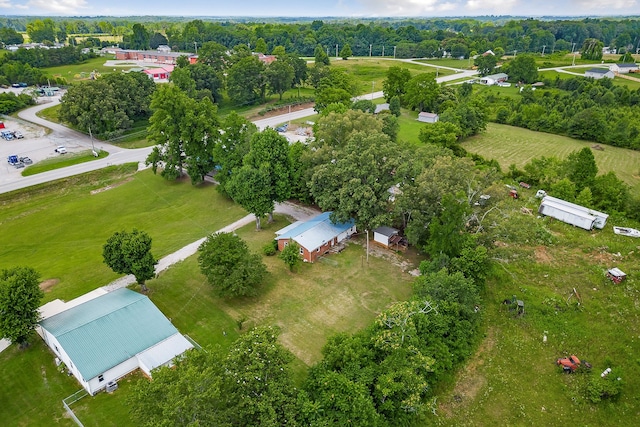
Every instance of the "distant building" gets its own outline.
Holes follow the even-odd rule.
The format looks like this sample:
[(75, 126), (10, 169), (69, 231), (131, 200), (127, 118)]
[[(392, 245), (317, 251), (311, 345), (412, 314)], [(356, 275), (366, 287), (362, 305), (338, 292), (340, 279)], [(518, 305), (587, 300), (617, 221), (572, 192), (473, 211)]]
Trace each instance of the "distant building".
[(614, 73), (623, 74), (638, 72), (639, 68), (637, 64), (633, 63), (618, 63), (620, 64), (615, 64), (611, 65), (609, 69)]
[(613, 79), (615, 76), (614, 72), (608, 69), (604, 68), (594, 68), (587, 70), (585, 73), (585, 77), (596, 79), (608, 78)]
[(389, 111), (390, 107), (391, 106), (387, 103), (383, 103), (381, 104), (377, 104), (375, 108), (374, 114), (378, 114), (383, 111)]
[(418, 116), (418, 121), (428, 123), (434, 123), (438, 122), (439, 118), (439, 115), (435, 113), (425, 112), (420, 112)]
[(115, 52), (116, 60), (124, 60), (141, 61), (149, 63), (153, 63), (175, 65), (178, 57), (186, 56), (191, 64), (197, 62), (197, 56), (193, 54), (184, 52), (166, 52), (154, 51), (132, 50), (121, 50)]
[(504, 73), (499, 73), (495, 74), (486, 76), (480, 78), (479, 82), (482, 84), (487, 85), (494, 85), (508, 80), (508, 75)]
[(174, 68), (174, 65), (165, 65), (165, 66), (157, 68), (145, 69), (141, 71), (146, 74), (155, 81), (156, 80), (168, 80)]
[(277, 57), (274, 55), (267, 55), (260, 53), (254, 53), (258, 58), (258, 59), (266, 65), (268, 65), (277, 60)]
[(160, 45), (157, 47), (157, 51), (163, 53), (169, 53), (171, 52), (171, 48), (169, 46), (165, 45)]

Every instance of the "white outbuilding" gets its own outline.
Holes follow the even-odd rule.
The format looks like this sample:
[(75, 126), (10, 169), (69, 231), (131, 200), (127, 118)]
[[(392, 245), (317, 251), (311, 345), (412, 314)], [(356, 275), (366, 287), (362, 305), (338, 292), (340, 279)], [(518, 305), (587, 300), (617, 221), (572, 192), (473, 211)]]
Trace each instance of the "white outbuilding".
[(38, 330), (46, 343), (55, 354), (59, 362), (64, 363), (69, 373), (73, 374), (91, 396), (139, 367), (148, 376), (152, 376), (152, 370), (160, 366), (172, 364), (174, 359), (193, 347), (190, 341), (184, 337), (146, 296), (122, 287), (76, 305), (72, 300), (67, 308), (63, 302), (56, 304), (55, 313), (41, 321)]

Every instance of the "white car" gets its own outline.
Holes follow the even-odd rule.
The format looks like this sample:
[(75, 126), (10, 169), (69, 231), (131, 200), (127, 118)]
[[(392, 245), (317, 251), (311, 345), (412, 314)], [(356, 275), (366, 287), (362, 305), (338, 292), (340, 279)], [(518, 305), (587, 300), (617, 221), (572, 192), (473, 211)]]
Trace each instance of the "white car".
[(59, 145), (54, 151), (60, 154), (66, 154), (67, 152), (66, 147), (62, 145)]

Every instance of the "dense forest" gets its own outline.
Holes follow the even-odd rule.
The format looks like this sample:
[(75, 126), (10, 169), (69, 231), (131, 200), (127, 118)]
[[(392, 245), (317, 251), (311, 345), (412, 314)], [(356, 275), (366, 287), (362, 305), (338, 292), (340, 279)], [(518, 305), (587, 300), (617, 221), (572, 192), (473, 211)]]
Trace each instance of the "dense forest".
[(142, 24), (151, 34), (158, 33), (165, 35), (171, 47), (177, 50), (193, 51), (204, 42), (213, 41), (228, 47), (243, 44), (254, 48), (262, 39), (269, 53), (277, 46), (284, 46), (287, 51), (310, 57), (318, 44), (332, 52), (338, 47), (349, 44), (355, 56), (379, 55), (402, 57), (437, 57), (447, 52), (456, 57), (468, 57), (471, 52), (483, 52), (489, 49), (501, 48), (506, 52), (551, 52), (561, 50), (571, 51), (579, 49), (587, 39), (596, 39), (620, 52), (637, 50), (640, 39), (640, 19), (593, 18), (560, 20), (526, 19), (503, 17), (491, 18), (379, 20), (296, 20), (292, 22), (269, 20), (202, 19), (190, 20), (145, 17), (127, 18), (42, 18), (0, 18), (0, 27), (26, 32), (35, 40), (63, 41), (68, 34), (100, 34), (120, 36), (132, 35), (134, 24)]

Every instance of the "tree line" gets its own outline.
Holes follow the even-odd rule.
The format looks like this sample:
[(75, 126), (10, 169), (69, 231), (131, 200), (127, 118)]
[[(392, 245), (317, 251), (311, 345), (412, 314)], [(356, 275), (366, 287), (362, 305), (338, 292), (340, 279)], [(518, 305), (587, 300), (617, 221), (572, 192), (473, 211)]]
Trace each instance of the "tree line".
[(640, 115), (640, 89), (631, 89), (625, 85), (614, 85), (612, 81), (606, 78), (597, 80), (575, 77), (564, 79), (557, 77), (553, 79), (543, 79), (544, 88), (533, 91), (529, 88), (524, 88), (519, 98), (487, 96), (496, 122), (508, 124), (533, 130), (565, 135), (575, 138), (636, 150), (640, 149), (640, 125), (635, 118)]

